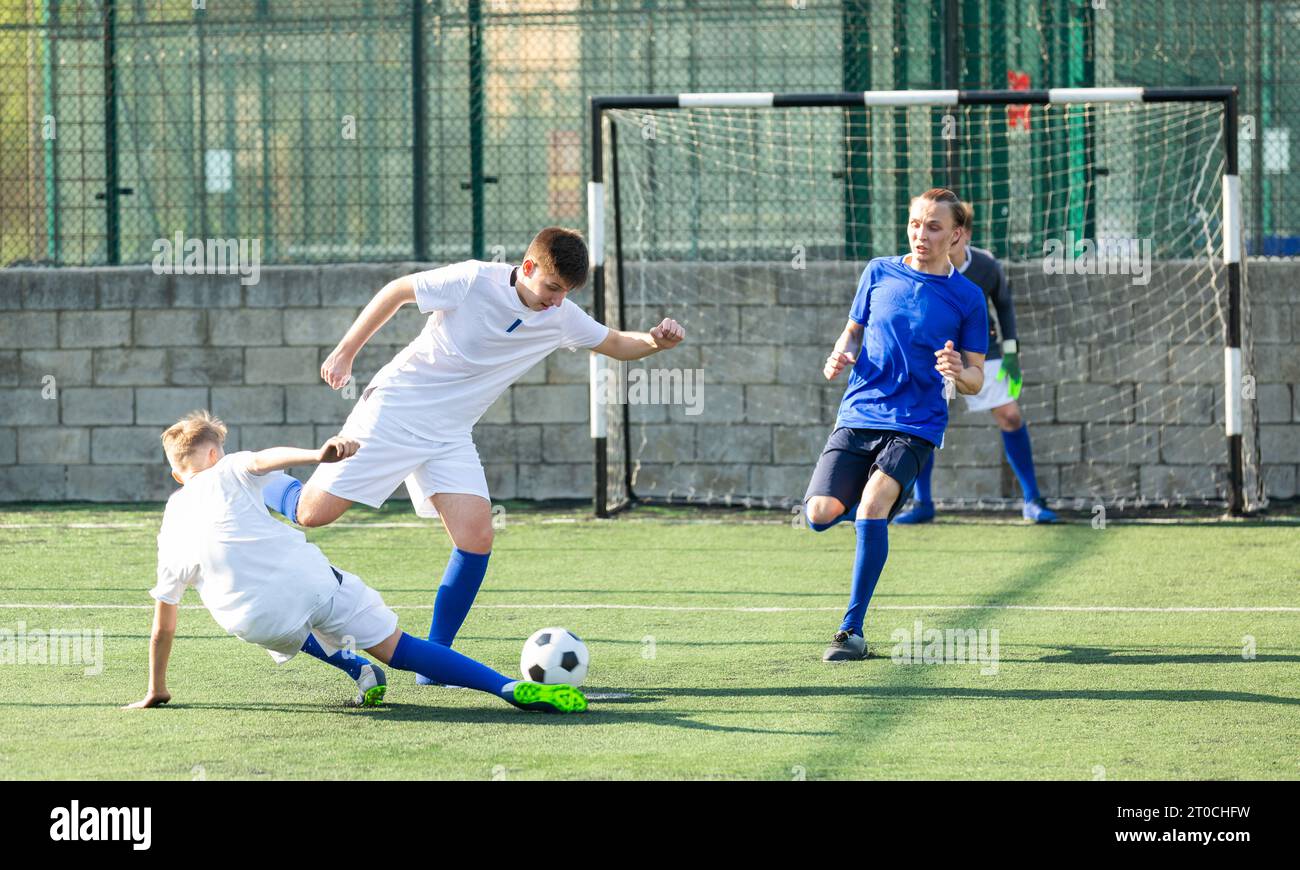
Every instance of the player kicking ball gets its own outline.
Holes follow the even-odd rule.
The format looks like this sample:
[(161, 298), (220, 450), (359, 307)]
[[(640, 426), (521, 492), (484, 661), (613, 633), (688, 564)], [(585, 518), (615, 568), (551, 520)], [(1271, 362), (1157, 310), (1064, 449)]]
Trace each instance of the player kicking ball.
[(402, 305), (413, 303), (429, 317), (421, 334), (376, 374), (357, 401), (340, 434), (361, 443), (358, 453), (339, 463), (320, 466), (305, 486), (281, 472), (262, 490), (267, 505), (303, 527), (331, 524), (356, 502), (378, 509), (403, 481), (418, 516), (440, 517), (454, 547), (436, 594), (428, 640), (449, 647), (463, 623), (484, 579), (493, 543), (492, 515), (486, 478), (471, 435), (475, 423), (512, 383), (557, 348), (587, 348), (618, 360), (636, 360), (675, 346), (685, 338), (682, 326), (667, 318), (647, 333), (617, 331), (597, 322), (567, 296), (587, 282), (588, 247), (578, 232), (550, 226), (533, 238), (520, 265), (471, 260), (395, 279), (376, 294), (322, 365), (320, 375), (335, 390), (347, 384), (358, 351)]
[(916, 476), (942, 438), (948, 421), (943, 382), (951, 378), (957, 391), (970, 396), (981, 391), (988, 330), (984, 294), (949, 263), (949, 249), (959, 240), (965, 215), (958, 197), (950, 189), (934, 188), (911, 200), (908, 222), (909, 255), (872, 259), (861, 277), (846, 326), (824, 366), (823, 375), (831, 381), (847, 368), (850, 374), (834, 428), (817, 463), (804, 500), (805, 516), (811, 529), (820, 532), (853, 517), (857, 536), (850, 602), (841, 625), (823, 656), (824, 661), (862, 660), (868, 656), (863, 627), (867, 607), (888, 556), (887, 524), (908, 496)]
[[(1003, 267), (992, 253), (971, 245), (974, 213), (970, 203), (962, 203), (965, 219), (960, 239), (950, 250), (949, 259), (956, 270), (980, 287), (997, 314), (996, 320), (990, 319), (989, 350), (986, 361), (984, 385), (978, 394), (963, 396), (969, 411), (990, 410), (999, 427), (1007, 459), (1019, 482), (1024, 499), (1022, 517), (1038, 524), (1055, 523), (1058, 518), (1039, 493), (1027, 424), (1023, 420), (1017, 400), (1023, 383), (1018, 357), (1014, 304)], [(914, 524), (930, 522), (936, 517), (931, 485), (934, 457), (933, 452), (916, 479), (912, 508), (894, 518), (894, 524)]]
[(183, 486), (168, 499), (158, 540), (157, 582), (151, 593), (157, 603), (151, 635), (149, 688), (145, 697), (129, 708), (155, 707), (170, 701), (166, 673), (176, 627), (178, 605), (186, 586), (193, 585), (216, 622), (229, 633), (265, 648), (277, 663), (287, 662), (300, 650), (340, 668), (358, 682), (358, 703), (373, 707), (382, 701), (386, 688), (383, 669), (350, 651), (358, 647), (384, 664), (493, 695), (522, 709), (552, 713), (581, 712), (588, 706), (584, 695), (574, 687), (513, 680), (447, 647), (411, 636), (397, 629), (398, 618), (375, 591), (354, 575), (334, 568), (302, 532), (271, 517), (263, 503), (263, 491), (275, 471), (296, 465), (339, 462), (358, 452), (358, 442), (338, 435), (316, 450), (277, 447), (256, 452), (224, 453), (225, 425), (206, 411), (195, 411), (166, 430), (161, 439), (174, 477)]

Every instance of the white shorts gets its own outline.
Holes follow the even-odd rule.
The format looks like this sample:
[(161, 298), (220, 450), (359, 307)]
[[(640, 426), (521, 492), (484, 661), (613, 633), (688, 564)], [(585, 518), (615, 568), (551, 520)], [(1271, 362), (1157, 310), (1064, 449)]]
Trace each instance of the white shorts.
[(309, 634), (314, 634), (328, 656), (341, 649), (359, 652), (374, 646), (389, 638), (397, 628), (398, 618), (396, 613), (384, 603), (380, 594), (353, 574), (337, 569), (342, 578), (334, 596), (315, 610), (303, 626), (288, 635), (270, 642), (260, 643), (279, 665), (287, 662), (300, 651)]
[(974, 411), (990, 410), (1016, 401), (1011, 397), (1009, 379), (998, 380), (997, 375), (1000, 370), (1001, 358), (986, 361), (984, 367), (984, 381), (981, 391), (974, 395), (964, 395), (967, 411)]
[(357, 453), (341, 462), (319, 464), (308, 483), (339, 497), (375, 508), (379, 508), (404, 480), (416, 513), (422, 517), (433, 518), (438, 515), (428, 498), (437, 493), (470, 493), (490, 501), (485, 473), (473, 442), (468, 435), (457, 441), (433, 442), (414, 434), (397, 424), (382, 421), (363, 398), (356, 405), (339, 433), (356, 439), (362, 444)]

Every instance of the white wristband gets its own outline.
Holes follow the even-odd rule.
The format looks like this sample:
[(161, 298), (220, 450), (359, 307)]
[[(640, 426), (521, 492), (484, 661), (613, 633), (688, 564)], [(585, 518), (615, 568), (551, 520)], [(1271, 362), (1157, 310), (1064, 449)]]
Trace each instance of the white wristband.
[(1007, 339), (1002, 342), (1002, 349), (1003, 353), (1018, 353), (1018, 344), (1016, 339)]

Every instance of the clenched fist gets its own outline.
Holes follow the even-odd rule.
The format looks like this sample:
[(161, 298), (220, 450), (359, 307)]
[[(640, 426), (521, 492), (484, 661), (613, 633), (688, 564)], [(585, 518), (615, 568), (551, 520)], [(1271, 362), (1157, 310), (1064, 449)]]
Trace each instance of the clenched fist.
[(949, 339), (943, 348), (934, 352), (937, 359), (935, 368), (946, 378), (957, 380), (960, 376), (963, 370), (961, 355), (954, 348), (954, 343)]
[(649, 335), (654, 339), (658, 349), (670, 349), (674, 347), (684, 339), (684, 328), (676, 321), (666, 317), (661, 323), (650, 330)]
[(330, 387), (336, 390), (341, 388), (350, 380), (353, 361), (351, 357), (335, 348), (322, 364), (320, 371), (321, 376)]
[(845, 352), (835, 351), (828, 357), (824, 366), (823, 373), (827, 380), (834, 380), (844, 368), (854, 366), (856, 362), (854, 355)]

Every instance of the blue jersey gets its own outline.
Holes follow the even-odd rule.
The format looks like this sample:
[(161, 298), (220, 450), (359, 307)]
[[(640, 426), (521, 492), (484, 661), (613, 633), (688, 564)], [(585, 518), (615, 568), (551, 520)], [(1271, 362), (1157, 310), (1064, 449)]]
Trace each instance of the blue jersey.
[(936, 352), (950, 339), (956, 350), (982, 354), (987, 353), (988, 319), (984, 291), (953, 269), (948, 276), (928, 275), (905, 264), (902, 256), (872, 259), (861, 277), (849, 318), (864, 327), (863, 344), (850, 376), (837, 419), (837, 427), (870, 428), (911, 433), (940, 446), (947, 423), (947, 403), (943, 396), (943, 377), (936, 369)]

